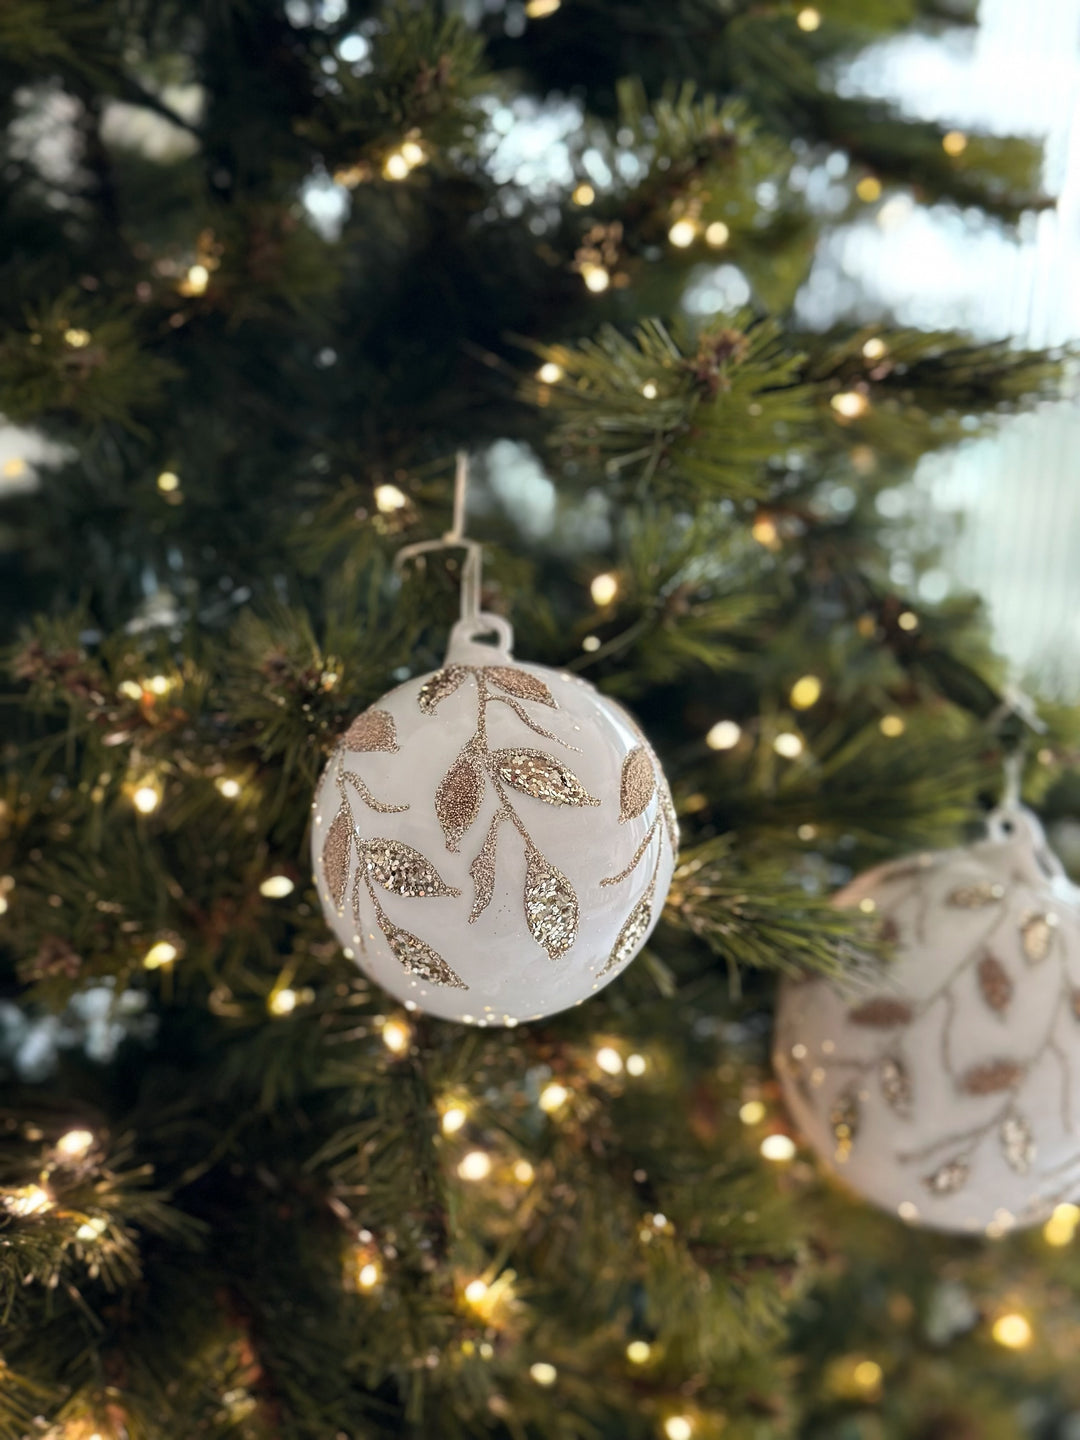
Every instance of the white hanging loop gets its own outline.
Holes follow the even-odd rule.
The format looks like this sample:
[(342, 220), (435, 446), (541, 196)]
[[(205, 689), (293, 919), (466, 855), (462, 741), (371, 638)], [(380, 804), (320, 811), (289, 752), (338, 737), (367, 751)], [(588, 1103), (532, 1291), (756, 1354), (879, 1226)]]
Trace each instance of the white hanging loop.
[(461, 579), (460, 602), (460, 619), (451, 632), (450, 647), (455, 659), (462, 657), (466, 648), (480, 648), (489, 660), (494, 657), (490, 646), (476, 647), (477, 636), (494, 633), (497, 637), (497, 651), (508, 658), (513, 640), (513, 631), (506, 619), (481, 611), (483, 549), (480, 543), (467, 537), (465, 533), (469, 471), (468, 454), (458, 450), (456, 457), (453, 513), (451, 526), (440, 539), (415, 542), (401, 548), (395, 557), (394, 568), (400, 572), (408, 561), (428, 553), (457, 548), (465, 550)]

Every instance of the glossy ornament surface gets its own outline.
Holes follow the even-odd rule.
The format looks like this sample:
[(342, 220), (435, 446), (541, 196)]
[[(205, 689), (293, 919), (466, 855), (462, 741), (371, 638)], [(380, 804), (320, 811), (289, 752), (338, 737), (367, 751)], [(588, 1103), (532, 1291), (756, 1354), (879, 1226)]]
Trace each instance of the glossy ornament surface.
[[(514, 661), (509, 626), (495, 616), (456, 625), (444, 667), (392, 690), (351, 724), (328, 764), (316, 791), (312, 838), (315, 879), (326, 918), (346, 951), (368, 975), (409, 1007), (465, 1023), (510, 1025), (542, 1018), (584, 1000), (615, 978), (643, 946), (663, 907), (674, 867), (678, 833), (668, 785), (649, 745), (627, 712), (571, 673)], [(498, 634), (496, 647), (475, 639), (477, 629)]]
[(858, 878), (836, 897), (840, 905), (873, 904), (887, 937), (896, 942), (897, 958), (873, 989), (842, 989), (823, 979), (784, 982), (778, 1007), (774, 1060), (788, 1106), (804, 1135), (826, 1165), (859, 1194), (906, 1220), (938, 1229), (995, 1235), (1042, 1221), (1056, 1205), (1080, 1197), (1080, 892), (1068, 881), (1033, 816), (1018, 807), (995, 812), (984, 840), (972, 846), (881, 866)]

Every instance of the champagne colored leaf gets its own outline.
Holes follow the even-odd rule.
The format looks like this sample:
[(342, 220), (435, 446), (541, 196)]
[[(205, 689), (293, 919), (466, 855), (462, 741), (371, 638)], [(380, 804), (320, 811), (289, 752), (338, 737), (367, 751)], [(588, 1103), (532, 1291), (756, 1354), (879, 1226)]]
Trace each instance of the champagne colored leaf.
[(435, 809), (446, 840), (447, 850), (457, 851), (462, 837), (476, 820), (483, 799), (485, 783), (484, 773), (466, 751), (456, 759), (439, 784), (435, 798)]
[(873, 997), (848, 1012), (848, 1019), (851, 1023), (862, 1026), (876, 1028), (893, 1028), (909, 1024), (913, 1016), (911, 1006), (906, 1002), (890, 997)]
[(446, 961), (428, 944), (409, 932), (396, 926), (384, 916), (380, 918), (380, 925), (394, 954), (407, 974), (413, 974), (430, 983), (465, 990), (469, 988)]
[(474, 899), (469, 918), (470, 923), (475, 922), (487, 907), (493, 895), (496, 873), (496, 857), (499, 824), (508, 817), (509, 811), (501, 809), (493, 817), (483, 844), (470, 866), (470, 874), (474, 882)]
[(640, 816), (649, 804), (656, 790), (656, 778), (652, 760), (645, 746), (639, 745), (630, 751), (623, 761), (620, 783), (620, 808), (619, 821), (623, 823)]
[(343, 737), (343, 742), (347, 750), (362, 752), (382, 751), (396, 752), (399, 748), (396, 738), (395, 722), (388, 712), (372, 707), (355, 718)]
[(974, 1066), (964, 1073), (959, 1080), (959, 1087), (964, 1093), (977, 1096), (987, 1095), (1013, 1089), (1023, 1077), (1025, 1070), (1021, 1064), (1007, 1060), (995, 1060)]
[(392, 839), (376, 838), (362, 842), (361, 849), (364, 864), (370, 878), (392, 893), (412, 898), (456, 897), (461, 891), (445, 884), (433, 866), (421, 853), (401, 842)]
[(979, 962), (977, 973), (979, 988), (985, 1003), (994, 1011), (999, 1014), (1006, 1010), (1010, 1003), (1014, 992), (1014, 984), (1001, 961), (991, 954), (986, 954)]
[(923, 1183), (932, 1194), (943, 1195), (955, 1193), (966, 1183), (970, 1172), (969, 1162), (961, 1156), (947, 1161), (930, 1174), (923, 1178)]
[(558, 705), (549, 688), (543, 681), (524, 669), (514, 666), (492, 666), (484, 668), (483, 673), (486, 679), (509, 694), (521, 699), (533, 701), (557, 709)]
[(439, 704), (458, 689), (470, 672), (469, 666), (452, 665), (443, 668), (433, 674), (422, 685), (418, 695), (418, 706), (425, 715), (434, 715)]
[(654, 886), (650, 885), (646, 892), (633, 908), (619, 933), (607, 962), (599, 973), (603, 976), (620, 967), (636, 953), (642, 942), (651, 922), (654, 893)]
[(554, 867), (538, 852), (534, 850), (529, 853), (525, 880), (524, 899), (527, 922), (533, 938), (545, 949), (552, 960), (557, 959), (575, 943), (578, 926), (578, 901), (574, 890), (566, 876)]
[(502, 780), (520, 792), (555, 806), (598, 806), (600, 801), (589, 795), (576, 775), (553, 756), (530, 748), (507, 748), (493, 752), (492, 759)]
[(1003, 1155), (1011, 1169), (1017, 1174), (1027, 1174), (1036, 1156), (1036, 1145), (1028, 1122), (1020, 1115), (1015, 1112), (1011, 1112), (1004, 1117), (999, 1128), (999, 1141)]
[(322, 851), (322, 860), (325, 879), (335, 905), (340, 909), (343, 904), (349, 875), (352, 839), (352, 822), (347, 807), (343, 806), (335, 817), (327, 832)]

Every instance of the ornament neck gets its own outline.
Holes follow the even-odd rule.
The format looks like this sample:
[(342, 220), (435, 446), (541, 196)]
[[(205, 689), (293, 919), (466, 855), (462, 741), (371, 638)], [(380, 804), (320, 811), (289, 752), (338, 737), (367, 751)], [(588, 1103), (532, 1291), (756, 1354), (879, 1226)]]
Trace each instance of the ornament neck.
[[(461, 618), (451, 629), (445, 664), (479, 665), (512, 664), (513, 631), (508, 621), (496, 614), (480, 611), (473, 616)], [(494, 637), (494, 643), (486, 643), (483, 637)]]

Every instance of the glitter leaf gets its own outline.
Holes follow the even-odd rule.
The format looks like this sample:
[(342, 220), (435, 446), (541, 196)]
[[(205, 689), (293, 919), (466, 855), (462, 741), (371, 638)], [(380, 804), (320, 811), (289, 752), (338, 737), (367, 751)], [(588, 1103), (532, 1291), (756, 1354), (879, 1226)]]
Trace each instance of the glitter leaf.
[(475, 922), (487, 907), (493, 895), (496, 873), (496, 856), (499, 824), (510, 815), (506, 809), (500, 809), (493, 817), (483, 844), (470, 866), (470, 874), (474, 882), (474, 899), (469, 918), (470, 923)]
[(955, 908), (972, 909), (981, 908), (999, 901), (1004, 897), (1005, 887), (999, 883), (992, 883), (988, 881), (982, 881), (974, 884), (955, 888), (947, 895), (947, 903)]
[(439, 784), (435, 798), (435, 809), (446, 840), (447, 850), (457, 851), (462, 837), (476, 820), (484, 794), (485, 781), (483, 772), (466, 751), (456, 759)]
[(649, 828), (639, 845), (628, 865), (621, 871), (614, 875), (602, 878), (600, 882), (601, 886), (609, 887), (620, 883), (630, 875), (640, 862), (651, 844), (659, 826), (661, 818), (657, 817)]
[(342, 806), (329, 828), (323, 845), (322, 858), (325, 878), (335, 905), (340, 909), (343, 904), (349, 876), (352, 838), (352, 826), (351, 817), (346, 806)]
[(883, 1058), (879, 1066), (879, 1081), (882, 1094), (886, 1102), (895, 1113), (902, 1118), (908, 1118), (911, 1114), (913, 1095), (911, 1080), (907, 1067), (902, 1059), (894, 1054)]
[(434, 673), (422, 685), (418, 695), (418, 704), (421, 711), (428, 715), (434, 715), (439, 704), (458, 689), (470, 672), (469, 667), (458, 665), (450, 665)]
[(399, 841), (381, 838), (361, 841), (362, 857), (369, 877), (389, 891), (409, 898), (458, 896), (461, 891), (446, 885), (428, 860), (418, 851)]
[(354, 719), (342, 739), (347, 750), (362, 752), (384, 751), (395, 752), (399, 749), (394, 719), (388, 712), (372, 707)]
[(912, 1018), (912, 1008), (907, 1002), (889, 997), (884, 996), (871, 998), (848, 1012), (848, 1019), (851, 1023), (865, 1027), (880, 1028), (893, 1028), (909, 1024)]
[(680, 834), (678, 820), (670, 788), (662, 771), (657, 765), (658, 775), (658, 785), (661, 813), (674, 858), (677, 858), (680, 841)]
[(958, 1157), (944, 1163), (933, 1172), (923, 1178), (923, 1184), (932, 1194), (945, 1195), (954, 1193), (966, 1183), (969, 1173), (969, 1164), (965, 1159)]
[(860, 1118), (860, 1110), (857, 1095), (850, 1089), (839, 1094), (830, 1109), (829, 1124), (835, 1143), (834, 1157), (838, 1163), (845, 1163), (848, 1159), (859, 1130)]
[(1054, 926), (1048, 914), (1033, 914), (1025, 918), (1021, 926), (1022, 947), (1027, 960), (1033, 964), (1041, 963), (1049, 955), (1054, 933)]
[(960, 1077), (958, 1084), (961, 1091), (970, 1095), (981, 1096), (1002, 1092), (1014, 1088), (1023, 1077), (1025, 1071), (1023, 1066), (1015, 1062), (1007, 1060), (995, 1060), (974, 1066)]
[(999, 1015), (1006, 1010), (1011, 1001), (1014, 989), (1013, 982), (1001, 961), (991, 954), (987, 954), (980, 960), (977, 970), (979, 989), (986, 1004)]
[(525, 878), (524, 903), (528, 927), (534, 939), (545, 949), (552, 960), (557, 959), (572, 946), (577, 936), (578, 922), (578, 902), (574, 890), (566, 876), (554, 867), (536, 850), (530, 850)]
[(633, 908), (619, 933), (609, 957), (599, 975), (603, 976), (622, 965), (634, 955), (642, 942), (651, 921), (655, 886), (651, 883), (646, 892)]
[(557, 709), (558, 705), (549, 688), (544, 682), (524, 669), (512, 666), (490, 666), (483, 669), (485, 678), (509, 694), (521, 699), (533, 701)]
[(535, 721), (518, 701), (507, 695), (502, 696), (489, 696), (490, 701), (504, 704), (513, 710), (518, 717), (529, 729), (545, 738), (555, 742), (570, 750), (578, 750), (578, 748), (561, 739)]
[(350, 771), (342, 771), (339, 777), (339, 787), (346, 782), (351, 785), (365, 805), (378, 813), (403, 813), (411, 807), (407, 804), (397, 805), (381, 802), (375, 797), (359, 775)]
[(619, 822), (624, 823), (641, 815), (649, 804), (656, 789), (656, 778), (651, 758), (646, 748), (640, 745), (630, 751), (623, 761), (620, 784), (620, 807)]
[(392, 951), (401, 964), (405, 973), (415, 975), (430, 983), (465, 990), (469, 988), (465, 983), (440, 955), (425, 942), (409, 932), (396, 926), (384, 916), (380, 916), (380, 925)]
[(509, 748), (494, 751), (491, 757), (502, 780), (520, 792), (555, 806), (599, 806), (600, 801), (589, 795), (576, 775), (553, 756), (530, 748)]
[(1036, 1156), (1036, 1146), (1030, 1127), (1025, 1119), (1015, 1112), (1010, 1112), (1003, 1119), (999, 1129), (999, 1140), (1002, 1152), (1011, 1169), (1018, 1174), (1027, 1174)]

